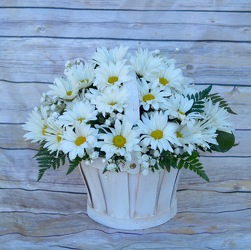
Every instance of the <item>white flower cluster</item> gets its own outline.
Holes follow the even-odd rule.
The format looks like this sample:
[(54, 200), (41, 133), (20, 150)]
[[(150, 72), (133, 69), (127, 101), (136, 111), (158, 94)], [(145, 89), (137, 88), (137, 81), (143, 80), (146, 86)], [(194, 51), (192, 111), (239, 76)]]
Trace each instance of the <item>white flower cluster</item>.
[[(99, 157), (104, 157), (107, 170), (116, 170), (136, 158), (144, 174), (158, 163), (161, 155), (167, 151), (177, 157), (185, 152), (189, 154), (200, 148), (205, 150), (210, 149), (211, 144), (217, 145), (217, 131), (223, 131), (231, 133), (232, 129), (229, 120), (228, 112), (217, 103), (213, 103), (209, 98), (204, 100), (203, 112), (197, 112), (193, 110), (194, 100), (190, 97), (198, 92), (188, 79), (183, 76), (181, 69), (177, 68), (173, 60), (169, 60), (158, 51), (150, 51), (146, 49), (140, 49), (133, 54), (129, 54), (127, 47), (120, 46), (109, 50), (103, 47), (96, 50), (89, 62), (79, 60), (67, 63), (64, 72), (65, 76), (55, 79), (50, 91), (42, 96), (40, 107), (34, 109), (29, 119), (23, 127), (27, 132), (24, 138), (43, 144), (49, 151), (58, 154), (62, 152), (67, 155), (70, 161), (74, 161), (76, 157), (83, 158), (89, 164)], [(128, 118), (125, 111), (130, 105), (130, 88), (126, 88), (127, 84), (132, 81), (137, 87), (139, 118), (134, 125)]]

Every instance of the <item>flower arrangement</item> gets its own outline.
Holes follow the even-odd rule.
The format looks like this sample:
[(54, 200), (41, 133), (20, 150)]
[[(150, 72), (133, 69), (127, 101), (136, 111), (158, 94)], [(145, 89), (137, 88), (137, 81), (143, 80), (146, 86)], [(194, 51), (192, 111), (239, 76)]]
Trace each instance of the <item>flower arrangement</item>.
[(140, 49), (133, 53), (129, 53), (127, 47), (120, 46), (111, 49), (97, 48), (90, 60), (82, 60), (68, 61), (65, 66), (64, 77), (56, 78), (49, 91), (42, 96), (40, 106), (35, 108), (23, 128), (28, 132), (24, 135), (25, 139), (41, 145), (35, 157), (38, 161), (39, 169), (39, 181), (47, 169), (51, 168), (56, 169), (65, 164), (66, 160), (70, 163), (67, 174), (71, 173), (83, 160), (86, 165), (91, 165), (97, 158), (102, 157), (104, 164), (104, 171), (122, 171), (129, 167), (135, 166), (134, 162), (140, 165), (141, 173), (145, 174), (162, 169), (169, 171), (171, 167), (179, 169), (187, 168), (193, 171), (206, 180), (210, 181), (199, 160), (201, 152), (211, 151), (225, 152), (235, 145), (235, 139), (232, 125), (229, 119), (231, 113), (235, 114), (221, 96), (217, 93), (211, 93), (212, 85), (199, 92), (190, 79), (184, 77), (181, 70), (175, 66), (175, 61), (164, 56), (159, 50), (151, 51), (147, 49)]

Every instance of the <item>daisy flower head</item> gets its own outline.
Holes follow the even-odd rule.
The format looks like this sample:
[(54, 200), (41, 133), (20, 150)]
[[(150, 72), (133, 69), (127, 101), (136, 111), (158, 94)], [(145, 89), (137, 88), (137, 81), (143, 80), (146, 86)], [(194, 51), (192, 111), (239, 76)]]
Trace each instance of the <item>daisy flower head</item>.
[(165, 88), (169, 88), (173, 90), (179, 91), (183, 90), (182, 85), (182, 84), (184, 80), (181, 69), (176, 68), (174, 62), (167, 67), (163, 68), (163, 67), (157, 72), (156, 76), (158, 80), (160, 86)]
[(139, 84), (138, 85), (139, 92), (140, 104), (143, 108), (143, 109), (147, 111), (151, 108), (157, 110), (164, 107), (167, 100), (166, 99), (170, 94), (171, 93), (167, 90), (164, 90), (159, 87), (158, 86), (158, 82), (156, 81), (152, 83), (147, 83), (145, 79), (141, 78), (142, 79), (138, 80)]
[(94, 82), (94, 86), (96, 86), (99, 90), (103, 90), (107, 87), (121, 86), (122, 84), (131, 80), (131, 75), (129, 70), (129, 66), (125, 65), (124, 63), (120, 61), (115, 64), (111, 62), (108, 64), (102, 64), (97, 68), (96, 69), (96, 78)]
[(85, 156), (86, 156), (86, 154), (91, 152), (95, 147), (97, 142), (97, 135), (98, 131), (90, 126), (91, 125), (83, 124), (78, 124), (74, 127), (67, 127), (65, 132), (63, 134), (60, 148), (65, 154), (69, 154), (69, 156), (70, 160), (74, 160), (77, 156), (81, 158)]
[(207, 100), (205, 104), (204, 116), (205, 122), (204, 126), (210, 127), (214, 127), (216, 130), (223, 131), (228, 133), (232, 133), (232, 124), (229, 120), (229, 115), (227, 111), (219, 106), (219, 102), (218, 102), (214, 104), (213, 103), (211, 100)]
[(181, 121), (181, 125), (186, 124), (189, 126), (191, 126), (195, 123), (195, 119), (201, 118), (201, 116), (199, 113), (193, 112), (192, 112), (188, 114), (186, 113), (192, 108), (194, 101), (195, 100), (190, 99), (190, 100), (182, 95), (178, 94), (173, 94), (166, 103), (165, 106), (170, 117), (171, 119), (176, 118)]
[(130, 61), (130, 62), (137, 75), (144, 78), (148, 81), (151, 81), (156, 79), (156, 75), (159, 70), (165, 66), (164, 62), (162, 57), (152, 51), (147, 50), (149, 49), (144, 49), (144, 50), (140, 48), (135, 54), (131, 56)]
[(139, 133), (141, 133), (141, 138), (140, 136), (142, 146), (145, 147), (149, 147), (154, 150), (158, 149), (161, 153), (164, 150), (169, 150), (167, 151), (173, 152), (172, 144), (175, 144), (180, 145), (175, 135), (175, 132), (178, 125), (177, 124), (172, 122), (168, 122), (168, 116), (166, 112), (162, 112), (158, 111), (160, 112), (153, 112), (148, 115), (149, 114), (145, 114), (141, 116), (142, 120), (138, 122)]
[(110, 132), (105, 129), (104, 128), (105, 133), (100, 135), (100, 139), (99, 146), (102, 152), (103, 150), (106, 154), (106, 159), (110, 159), (113, 155), (117, 155), (125, 157), (126, 160), (131, 161), (132, 158), (131, 153), (135, 151), (139, 151), (140, 149), (139, 144), (138, 146), (139, 141), (138, 134), (132, 127), (134, 126), (124, 118), (121, 122), (118, 118), (115, 121), (114, 128), (110, 128)]
[(73, 100), (77, 95), (79, 90), (77, 86), (70, 83), (68, 80), (61, 77), (62, 78), (56, 78), (53, 85), (49, 85), (52, 90), (48, 92), (48, 94), (60, 97), (61, 98), (68, 101)]
[(94, 105), (93, 105), (88, 101), (80, 101), (74, 103), (71, 109), (70, 109), (65, 112), (58, 118), (59, 124), (66, 126), (76, 125), (77, 124), (86, 123), (89, 121), (93, 121), (97, 119), (97, 115), (98, 111), (96, 110)]
[(125, 107), (127, 106), (128, 96), (127, 90), (123, 87), (119, 87), (115, 86), (114, 88), (105, 88), (104, 91), (98, 93), (100, 94), (91, 100), (92, 104), (96, 105), (98, 111), (102, 113), (104, 117), (107, 113), (111, 113), (115, 111), (121, 113), (123, 112)]
[(73, 64), (69, 69), (68, 67), (66, 71), (65, 69), (65, 74), (67, 77), (67, 78), (71, 84), (76, 86), (79, 89), (86, 88), (90, 86), (93, 82), (95, 75), (94, 66), (96, 66), (92, 63), (87, 63), (87, 61), (84, 65), (83, 62), (78, 63), (80, 64)]
[(208, 149), (210, 149), (210, 144), (218, 145), (218, 143), (216, 139), (217, 135), (217, 132), (215, 127), (210, 126), (202, 120), (203, 121), (198, 121), (196, 125), (195, 126), (199, 127), (199, 129), (201, 133), (201, 139), (202, 141), (200, 146), (205, 150)]
[(61, 142), (64, 131), (64, 128), (58, 124), (57, 120), (51, 119), (49, 118), (47, 121), (48, 126), (46, 130), (45, 139), (46, 143), (45, 143), (44, 147), (49, 149), (52, 152), (59, 152), (61, 146)]
[(182, 125), (177, 127), (175, 133), (176, 137), (180, 144), (183, 149), (183, 153), (185, 151), (189, 153), (191, 155), (194, 150), (199, 146), (203, 144), (202, 136), (200, 127), (198, 126), (189, 127), (185, 125)]
[(123, 60), (127, 52), (128, 48), (121, 45), (118, 47), (116, 47), (112, 49), (108, 49), (104, 47), (98, 48), (97, 49), (92, 58), (95, 64), (101, 65), (102, 64), (108, 64), (111, 62), (115, 64), (120, 61), (124, 61)]
[(22, 126), (24, 130), (28, 131), (29, 132), (25, 134), (24, 137), (27, 140), (31, 140), (31, 142), (41, 142), (45, 140), (45, 136), (47, 133), (48, 123), (47, 125), (48, 115), (47, 109), (42, 106), (38, 109), (34, 109), (30, 115), (30, 116), (26, 123), (23, 125)]

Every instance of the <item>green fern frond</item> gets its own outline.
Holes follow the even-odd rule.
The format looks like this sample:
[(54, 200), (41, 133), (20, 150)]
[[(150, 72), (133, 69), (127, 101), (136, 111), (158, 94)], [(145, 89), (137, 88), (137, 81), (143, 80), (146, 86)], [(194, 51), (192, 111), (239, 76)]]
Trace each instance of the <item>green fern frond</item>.
[(41, 144), (41, 145), (38, 152), (37, 153), (34, 157), (37, 160), (39, 169), (38, 177), (37, 181), (39, 181), (43, 176), (46, 171), (52, 167), (55, 170), (59, 168), (60, 166), (65, 164), (65, 155), (62, 153), (57, 154), (56, 152), (52, 152), (48, 150), (48, 149), (44, 147), (44, 144)]
[(191, 95), (187, 95), (188, 99), (191, 100), (191, 98), (194, 102), (192, 107), (189, 111), (188, 113), (194, 112), (199, 113), (203, 113), (204, 109), (204, 105), (205, 101), (204, 100), (209, 94), (212, 88), (212, 84), (205, 89), (201, 91)]
[(70, 159), (69, 164), (69, 168), (66, 174), (68, 175), (69, 174), (80, 164), (82, 160), (86, 160), (83, 158), (81, 158), (77, 156), (74, 160), (71, 161)]
[(209, 182), (209, 179), (204, 170), (203, 167), (202, 163), (199, 160), (199, 155), (197, 151), (195, 151), (190, 155), (187, 153), (183, 153), (185, 154), (181, 155), (178, 161), (178, 163), (176, 167), (179, 169), (183, 168), (191, 170), (201, 177), (205, 180)]
[(167, 151), (163, 151), (163, 152), (159, 160), (159, 166), (163, 169), (168, 170), (166, 171), (170, 172), (171, 167), (175, 167), (177, 164), (177, 157), (174, 156), (171, 152)]
[(230, 108), (228, 104), (223, 97), (222, 97), (217, 93), (215, 93), (208, 96), (211, 100), (212, 100), (213, 104), (219, 103), (219, 107), (223, 108), (228, 112), (232, 114), (236, 114), (235, 115), (237, 114)]

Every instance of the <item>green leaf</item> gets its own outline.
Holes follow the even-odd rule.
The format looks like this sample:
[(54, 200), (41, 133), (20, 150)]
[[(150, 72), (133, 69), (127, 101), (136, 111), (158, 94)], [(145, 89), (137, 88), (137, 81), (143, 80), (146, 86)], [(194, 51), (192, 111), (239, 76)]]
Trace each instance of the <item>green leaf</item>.
[(81, 158), (77, 156), (74, 160), (71, 161), (70, 159), (69, 163), (70, 161), (69, 168), (66, 174), (68, 175), (69, 174), (80, 164), (83, 159), (84, 161), (84, 158)]
[(218, 143), (218, 145), (211, 145), (211, 149), (218, 152), (226, 152), (232, 148), (234, 145), (235, 147), (235, 137), (233, 133), (229, 133), (222, 131), (216, 131), (217, 135), (216, 139)]

